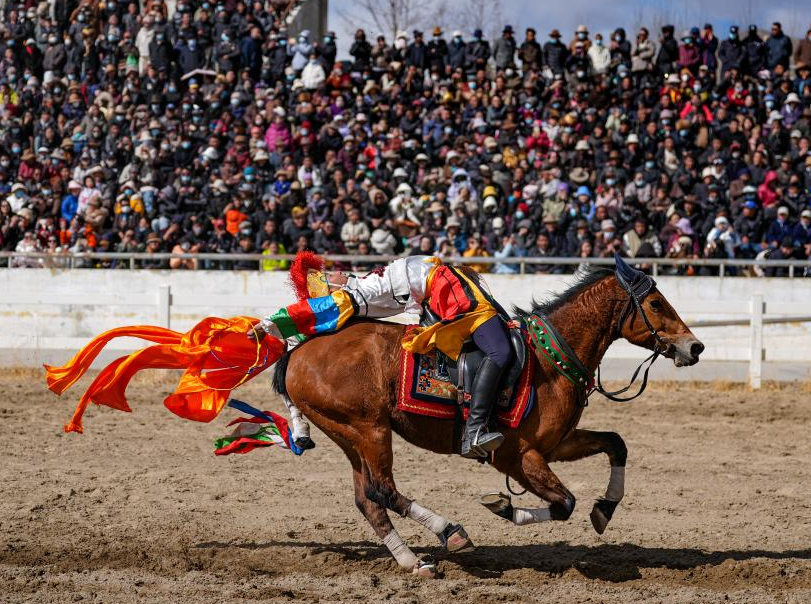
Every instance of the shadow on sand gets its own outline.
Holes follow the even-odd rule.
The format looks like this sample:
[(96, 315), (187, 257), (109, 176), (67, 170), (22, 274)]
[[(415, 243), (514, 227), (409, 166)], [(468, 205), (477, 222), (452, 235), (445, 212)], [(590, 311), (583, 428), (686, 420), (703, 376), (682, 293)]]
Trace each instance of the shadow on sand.
[[(641, 568), (664, 568), (674, 570), (686, 570), (709, 566), (717, 566), (727, 561), (745, 561), (760, 558), (771, 560), (811, 560), (811, 549), (776, 551), (758, 549), (746, 550), (707, 551), (688, 548), (645, 547), (629, 543), (617, 544), (601, 544), (596, 546), (572, 545), (562, 542), (546, 544), (480, 546), (471, 552), (448, 556), (440, 548), (413, 548), (418, 553), (429, 553), (439, 559), (448, 558), (463, 572), (482, 578), (499, 578), (506, 570), (529, 569), (548, 574), (557, 575), (573, 569), (588, 578), (617, 582), (641, 579)], [(345, 542), (330, 544), (291, 540), (254, 543), (203, 542), (193, 546), (200, 549), (246, 549), (307, 548), (314, 554), (335, 553), (351, 561), (389, 559), (389, 552), (379, 544), (369, 541)]]

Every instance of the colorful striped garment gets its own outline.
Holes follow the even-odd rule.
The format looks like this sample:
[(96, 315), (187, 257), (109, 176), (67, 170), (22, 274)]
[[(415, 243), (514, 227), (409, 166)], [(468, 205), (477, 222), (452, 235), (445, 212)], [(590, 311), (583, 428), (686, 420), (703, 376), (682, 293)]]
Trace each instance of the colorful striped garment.
[(355, 312), (352, 299), (346, 291), (339, 290), (327, 296), (305, 299), (281, 309), (262, 322), (270, 321), (275, 324), (284, 338), (303, 336), (311, 336), (340, 329)]

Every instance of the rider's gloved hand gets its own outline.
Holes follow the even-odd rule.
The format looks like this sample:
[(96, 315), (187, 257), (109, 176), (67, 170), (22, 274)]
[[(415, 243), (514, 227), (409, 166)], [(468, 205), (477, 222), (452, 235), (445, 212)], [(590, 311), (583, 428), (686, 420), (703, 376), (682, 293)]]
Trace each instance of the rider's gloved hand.
[(267, 333), (259, 322), (247, 333), (248, 338), (253, 341), (260, 342), (266, 337)]

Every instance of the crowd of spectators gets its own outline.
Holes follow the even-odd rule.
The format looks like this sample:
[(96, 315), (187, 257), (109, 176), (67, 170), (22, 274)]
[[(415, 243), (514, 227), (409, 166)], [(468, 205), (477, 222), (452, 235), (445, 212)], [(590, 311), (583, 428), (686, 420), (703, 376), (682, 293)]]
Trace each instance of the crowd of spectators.
[[(516, 32), (507, 24), (498, 40), (485, 40), (480, 32), (413, 31), (371, 41), (359, 28), (346, 58), (338, 58), (334, 31), (317, 40), (306, 30), (290, 37), (284, 26), (290, 1), (45, 1), (5, 2), (0, 30), (0, 249), (14, 251), (75, 251), (253, 253), (274, 254), (302, 250), (363, 255), (424, 253), (474, 257), (607, 257), (616, 251), (630, 257), (807, 258), (811, 252), (811, 29), (802, 40), (791, 40), (776, 22), (763, 34), (756, 25), (734, 26), (716, 36), (711, 23), (678, 32), (670, 25), (653, 34), (642, 26), (630, 39), (621, 26), (604, 38), (581, 26), (566, 39), (559, 30)], [(144, 267), (199, 268), (257, 268), (256, 261), (225, 260), (180, 259), (142, 261)], [(516, 265), (500, 262), (479, 268), (507, 273), (518, 270)], [(284, 269), (287, 263), (269, 258), (260, 264), (266, 270)], [(554, 272), (569, 269), (540, 263), (531, 270)], [(128, 267), (131, 263), (101, 260), (91, 265)]]

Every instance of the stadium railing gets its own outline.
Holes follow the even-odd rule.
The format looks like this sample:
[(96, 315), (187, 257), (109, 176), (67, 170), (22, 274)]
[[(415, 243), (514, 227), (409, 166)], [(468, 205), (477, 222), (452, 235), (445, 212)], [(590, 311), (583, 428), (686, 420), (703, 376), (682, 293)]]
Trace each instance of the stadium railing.
[[(6, 267), (53, 268), (94, 268), (94, 262), (123, 264), (133, 269), (140, 268), (142, 262), (196, 259), (199, 263), (199, 270), (214, 268), (226, 268), (233, 262), (257, 262), (257, 270), (263, 271), (264, 262), (291, 261), (296, 257), (291, 254), (271, 255), (236, 253), (223, 254), (213, 253), (189, 254), (155, 253), (83, 252), (62, 252), (58, 253), (5, 251), (0, 253), (0, 266)], [(786, 268), (789, 278), (811, 275), (811, 260), (726, 259), (706, 258), (632, 258), (632, 264), (648, 266), (652, 275), (656, 276), (662, 272), (663, 268), (702, 267), (717, 269), (717, 276), (724, 277), (743, 269), (754, 269), (759, 272), (769, 268)], [(443, 259), (458, 264), (497, 265), (517, 265), (519, 274), (532, 273), (532, 267), (539, 265), (571, 267), (572, 271), (579, 265), (602, 266), (613, 266), (613, 258), (543, 257), (510, 257), (506, 258), (453, 256)], [(326, 261), (351, 265), (366, 264), (385, 264), (403, 256), (392, 255), (327, 255), (322, 256)]]

